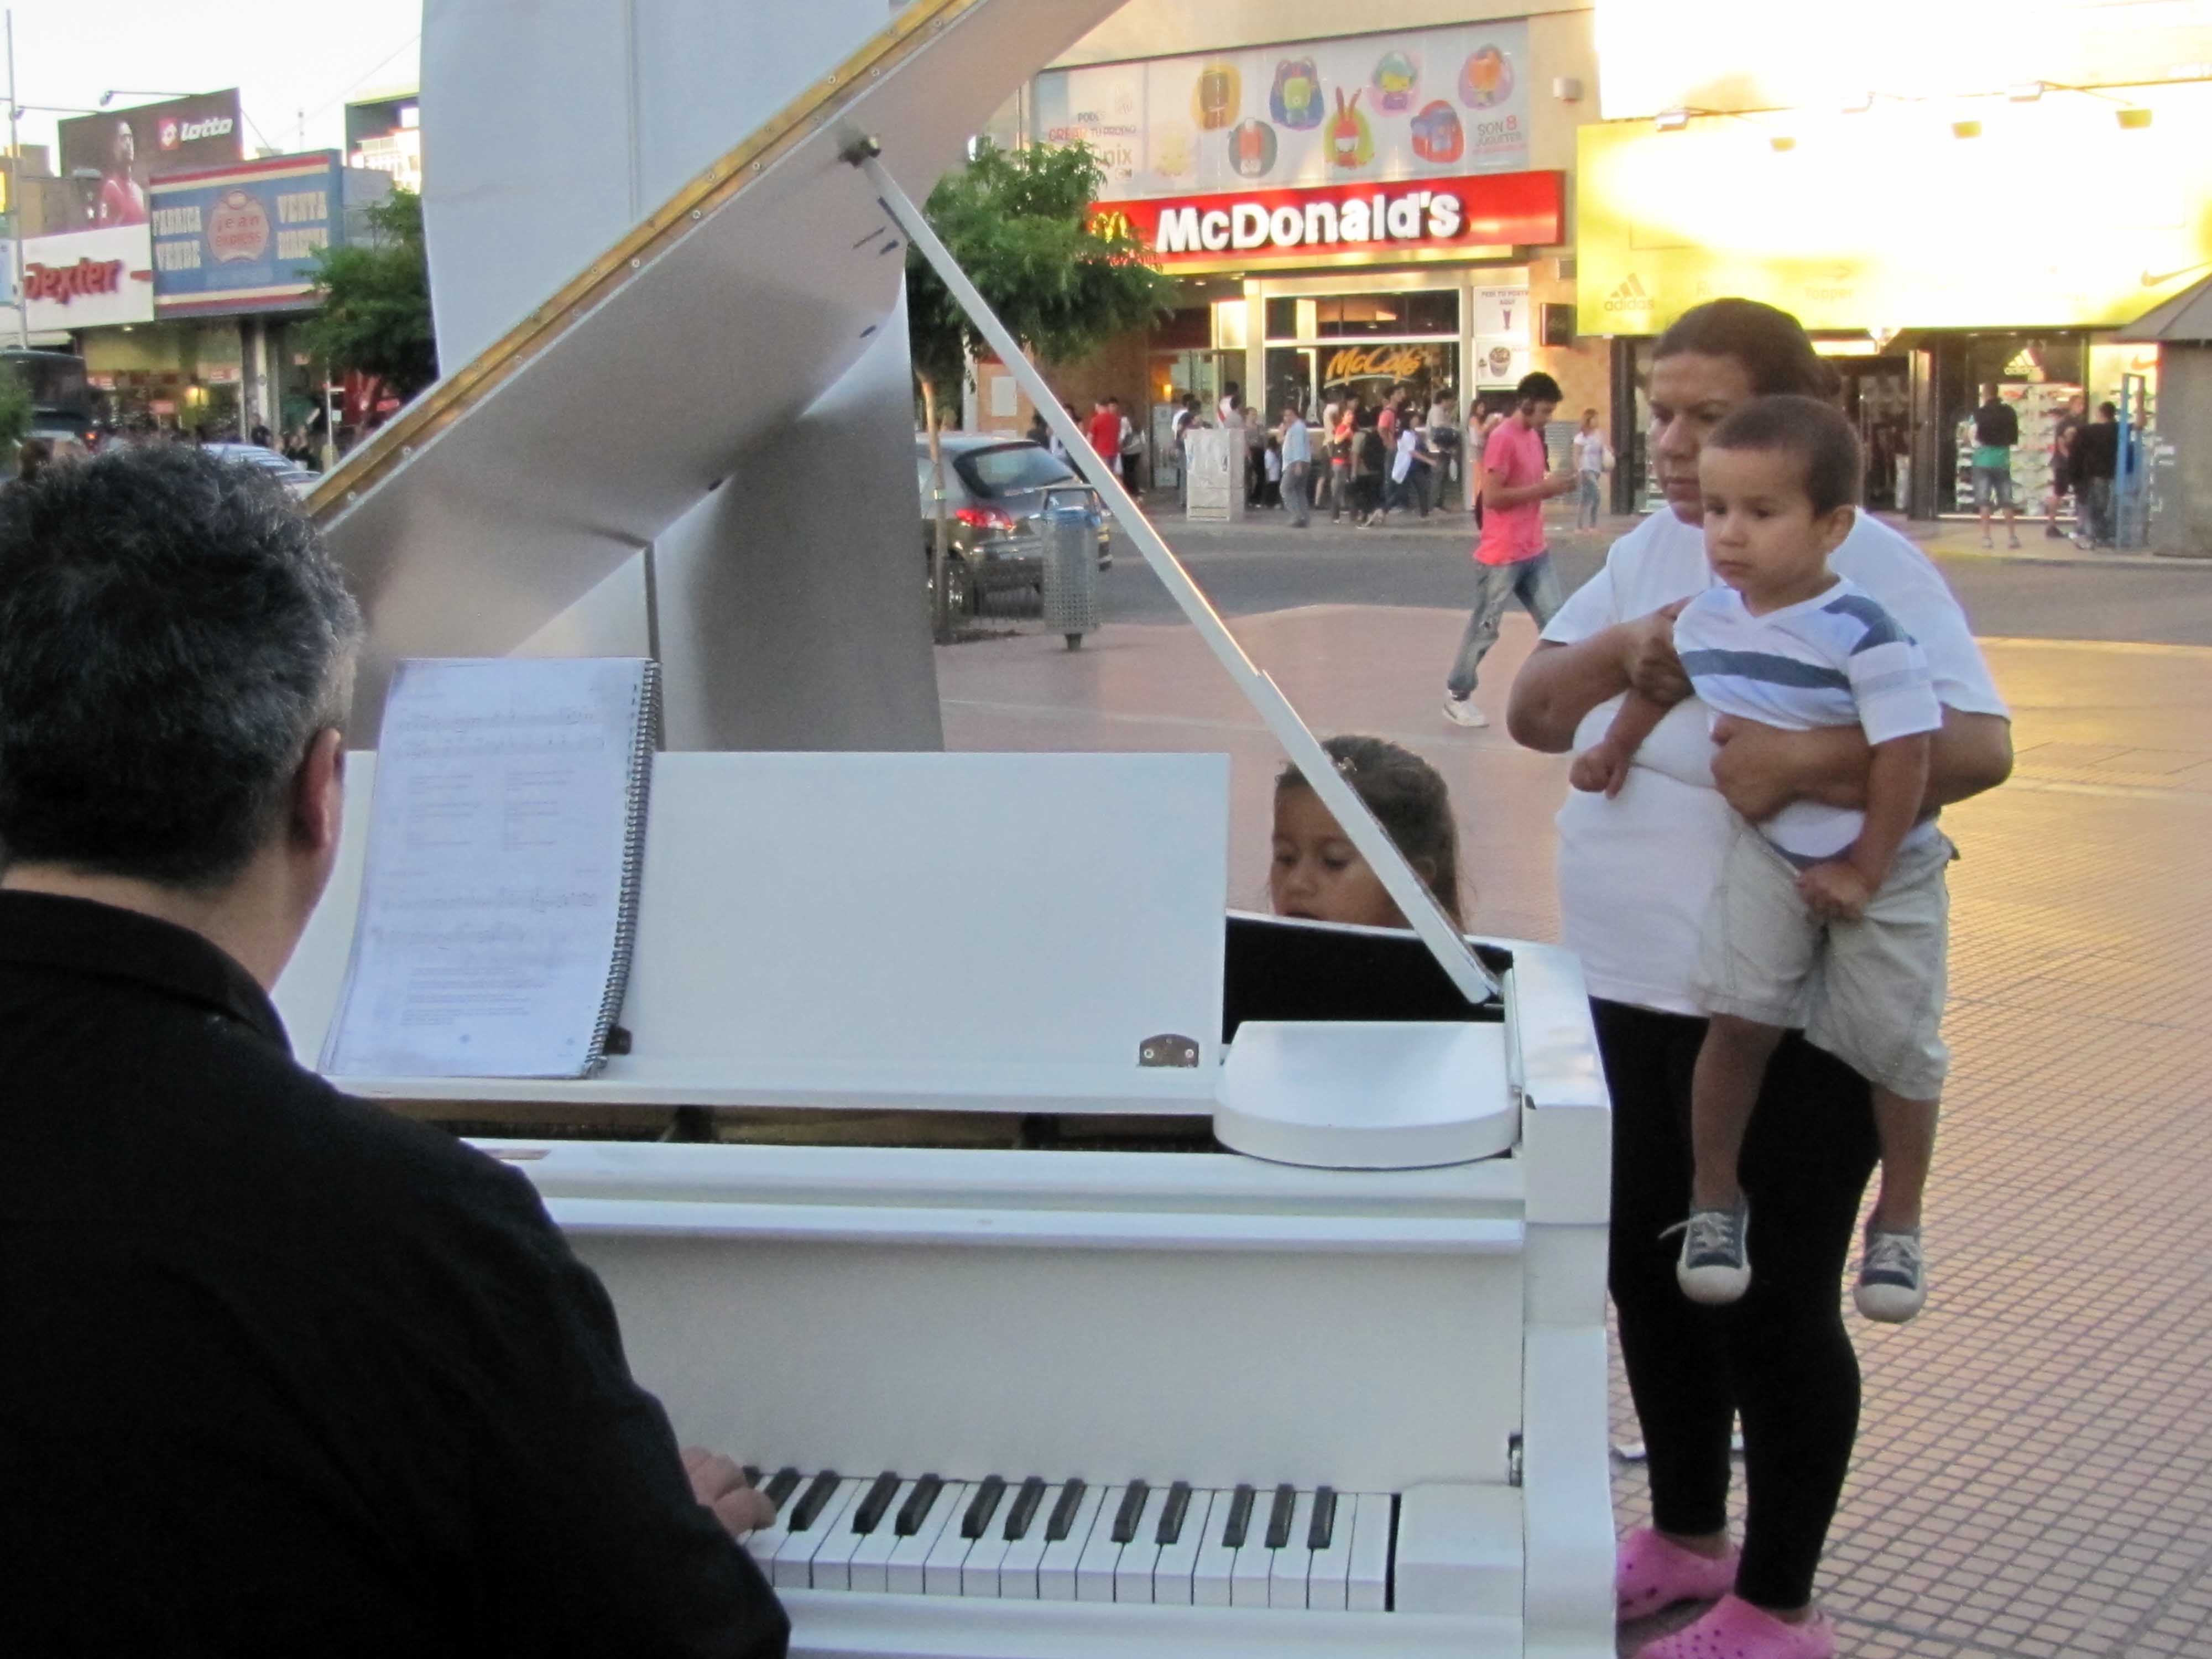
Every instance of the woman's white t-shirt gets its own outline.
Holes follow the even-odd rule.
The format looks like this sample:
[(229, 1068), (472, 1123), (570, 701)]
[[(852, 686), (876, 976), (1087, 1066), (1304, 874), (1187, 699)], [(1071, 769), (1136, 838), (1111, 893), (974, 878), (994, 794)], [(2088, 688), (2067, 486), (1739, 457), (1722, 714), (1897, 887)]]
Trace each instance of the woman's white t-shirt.
[(1601, 473), (1608, 465), (1608, 448), (1602, 431), (1577, 431), (1572, 445), (1577, 471)]
[[(1733, 830), (1734, 814), (1712, 783), (1708, 710), (1693, 696), (1671, 708), (1642, 746), (1618, 797), (1570, 790), (1559, 814), (1557, 874), (1565, 943), (1580, 957), (1592, 995), (1662, 1012), (1699, 1014), (1691, 988), (1702, 921)], [(1950, 710), (2009, 717), (1961, 611), (1935, 566), (1914, 543), (1863, 512), (1856, 526), (1829, 561), (1831, 568), (1863, 588), (1914, 636), (1926, 655), (1936, 696)], [(1572, 595), (1542, 634), (1547, 641), (1570, 645), (1711, 586), (1701, 530), (1663, 508), (1612, 545), (1605, 567)], [(1575, 733), (1577, 751), (1601, 738), (1622, 700), (1615, 697), (1591, 710)]]

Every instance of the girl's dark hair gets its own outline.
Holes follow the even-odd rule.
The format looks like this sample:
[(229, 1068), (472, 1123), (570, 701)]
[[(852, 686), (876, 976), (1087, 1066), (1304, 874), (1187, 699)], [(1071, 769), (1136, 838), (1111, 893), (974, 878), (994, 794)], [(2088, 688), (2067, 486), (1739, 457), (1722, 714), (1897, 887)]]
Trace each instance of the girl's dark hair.
[[(1407, 860), (1425, 878), (1431, 894), (1455, 925), (1462, 925), (1458, 867), (1458, 837), (1445, 781), (1430, 763), (1411, 750), (1380, 738), (1343, 734), (1326, 739), (1322, 745), (1340, 772), (1370, 809)], [(1276, 781), (1278, 792), (1310, 786), (1295, 763), (1286, 765)]]
[(1832, 402), (1841, 393), (1841, 376), (1816, 350), (1798, 320), (1790, 313), (1753, 300), (1731, 297), (1711, 301), (1687, 311), (1661, 335), (1653, 350), (1654, 361), (1686, 353), (1735, 359), (1745, 368), (1755, 395), (1799, 395)]

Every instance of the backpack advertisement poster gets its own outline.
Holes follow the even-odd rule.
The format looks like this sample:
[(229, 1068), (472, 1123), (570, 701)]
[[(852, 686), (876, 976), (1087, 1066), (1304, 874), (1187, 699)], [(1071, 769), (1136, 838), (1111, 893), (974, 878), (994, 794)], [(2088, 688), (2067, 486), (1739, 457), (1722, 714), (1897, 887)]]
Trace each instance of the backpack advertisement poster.
[(1311, 186), (1522, 170), (1528, 165), (1528, 24), (1518, 19), (1046, 72), (1036, 79), (1034, 137), (1042, 143), (1087, 142), (1107, 171), (1102, 199), (1132, 199), (1251, 187)]

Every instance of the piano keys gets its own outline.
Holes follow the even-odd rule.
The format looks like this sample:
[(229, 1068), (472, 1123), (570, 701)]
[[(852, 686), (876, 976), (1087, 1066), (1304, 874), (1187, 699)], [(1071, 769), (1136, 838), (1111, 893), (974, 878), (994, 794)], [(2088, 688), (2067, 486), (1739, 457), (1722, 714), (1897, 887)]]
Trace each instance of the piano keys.
[[(799, 1477), (799, 1497), (775, 1524), (747, 1538), (746, 1548), (780, 1589), (830, 1592), (1185, 1607), (1231, 1605), (1294, 1612), (1392, 1611), (1390, 1568), (1399, 1511), (1394, 1493), (1340, 1493), (1328, 1486), (1301, 1490), (1288, 1483), (1216, 1490), (1184, 1481), (1099, 1483), (992, 1474), (972, 1482), (886, 1471), (871, 1477), (825, 1471)], [(1242, 1598), (1200, 1600), (1200, 1576), (1210, 1548), (1231, 1570), (1213, 1580), (1247, 1587)], [(1010, 1493), (1030, 1493), (1036, 1502), (1005, 1502)]]

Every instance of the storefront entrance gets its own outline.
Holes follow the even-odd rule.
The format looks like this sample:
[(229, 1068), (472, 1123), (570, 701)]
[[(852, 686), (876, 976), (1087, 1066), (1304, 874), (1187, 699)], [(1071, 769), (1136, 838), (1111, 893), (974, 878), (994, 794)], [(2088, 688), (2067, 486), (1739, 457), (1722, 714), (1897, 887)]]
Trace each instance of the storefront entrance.
[(1835, 362), (1843, 380), (1842, 406), (1856, 428), (1863, 455), (1863, 504), (1871, 508), (1904, 513), (1908, 506), (1912, 419), (1911, 403), (1911, 365), (1909, 356), (1849, 357)]

